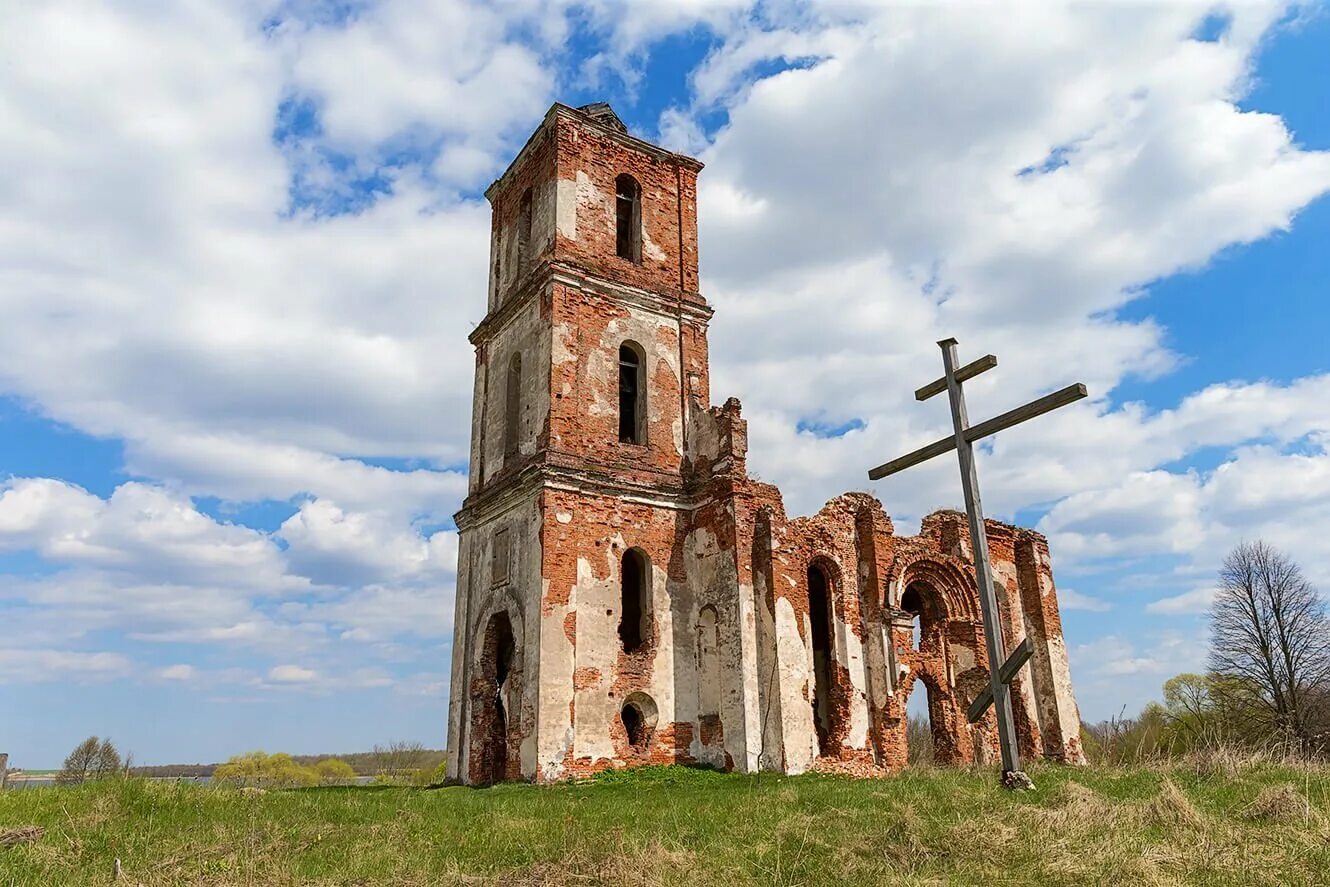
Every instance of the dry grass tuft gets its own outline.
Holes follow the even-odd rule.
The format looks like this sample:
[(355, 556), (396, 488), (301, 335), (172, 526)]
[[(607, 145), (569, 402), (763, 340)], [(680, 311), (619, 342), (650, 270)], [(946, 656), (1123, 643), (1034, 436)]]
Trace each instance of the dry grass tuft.
[(1123, 811), (1094, 790), (1078, 782), (1069, 781), (1053, 790), (1050, 796), (1051, 806), (1037, 812), (1045, 825), (1059, 832), (1079, 832), (1095, 826), (1101, 827), (1120, 816)]
[(1146, 805), (1147, 818), (1156, 825), (1167, 827), (1199, 828), (1205, 821), (1203, 816), (1182, 792), (1171, 778), (1165, 777), (1161, 783), (1159, 795)]
[(1317, 813), (1295, 785), (1289, 782), (1263, 789), (1252, 803), (1242, 812), (1242, 816), (1249, 820), (1274, 823), (1306, 823)]

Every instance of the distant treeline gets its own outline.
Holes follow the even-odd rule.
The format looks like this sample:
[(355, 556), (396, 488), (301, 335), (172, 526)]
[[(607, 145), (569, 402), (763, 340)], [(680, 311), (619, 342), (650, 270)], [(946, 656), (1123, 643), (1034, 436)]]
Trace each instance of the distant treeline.
[[(379, 749), (375, 751), (332, 755), (292, 755), (293, 761), (302, 766), (312, 766), (321, 760), (332, 758), (340, 759), (350, 765), (358, 776), (375, 776), (384, 772), (401, 769), (403, 762), (396, 759), (402, 755), (398, 749)], [(212, 777), (218, 764), (177, 764), (131, 767), (130, 772), (133, 776), (166, 778)], [(413, 769), (435, 770), (446, 758), (446, 750), (426, 749), (412, 749), (409, 764)]]

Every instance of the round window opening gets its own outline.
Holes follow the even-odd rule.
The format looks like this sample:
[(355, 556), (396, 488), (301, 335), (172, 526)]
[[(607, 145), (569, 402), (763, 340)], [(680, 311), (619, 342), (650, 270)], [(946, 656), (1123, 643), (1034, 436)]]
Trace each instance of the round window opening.
[(649, 750), (657, 720), (657, 711), (654, 701), (644, 693), (633, 693), (626, 698), (620, 714), (629, 746), (636, 753), (645, 753)]

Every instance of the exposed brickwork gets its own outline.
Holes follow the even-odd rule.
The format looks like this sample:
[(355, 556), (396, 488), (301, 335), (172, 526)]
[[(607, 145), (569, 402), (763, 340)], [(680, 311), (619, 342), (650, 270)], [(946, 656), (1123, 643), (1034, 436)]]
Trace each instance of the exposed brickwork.
[[(457, 518), (461, 537), (450, 737), (450, 776), (474, 784), (505, 777), (549, 782), (642, 763), (705, 763), (726, 769), (831, 770), (871, 776), (905, 767), (907, 702), (920, 685), (926, 688), (936, 759), (958, 765), (997, 760), (993, 712), (973, 726), (965, 722), (966, 707), (988, 680), (970, 537), (964, 515), (944, 510), (924, 518), (918, 536), (900, 537), (878, 501), (866, 493), (844, 493), (807, 517), (787, 517), (779, 491), (746, 473), (747, 428), (738, 399), (711, 406), (706, 333), (711, 311), (697, 290), (696, 161), (634, 139), (605, 118), (556, 105), (507, 172), (487, 192), (494, 209), (490, 311), (471, 336), (477, 355), (470, 495)], [(1008, 646), (1029, 635), (1037, 654), (1014, 682), (1013, 704), (1022, 751), (1070, 762), (1083, 760), (1046, 540), (1034, 532), (991, 521), (986, 528), (999, 587), (1001, 625)], [(512, 616), (516, 664), (500, 688), (497, 643), (486, 619), (504, 607)], [(641, 186), (636, 230), (618, 228), (615, 178), (627, 174)], [(620, 348), (627, 345), (640, 366), (640, 396), (621, 405)], [(620, 409), (641, 411), (639, 441), (620, 440)], [(497, 546), (512, 538), (510, 578), (491, 576)], [(639, 261), (616, 254), (623, 229), (640, 241)], [(520, 385), (507, 377), (515, 354), (520, 357)], [(515, 414), (517, 447), (505, 425)], [(650, 565), (637, 577), (638, 554)]]

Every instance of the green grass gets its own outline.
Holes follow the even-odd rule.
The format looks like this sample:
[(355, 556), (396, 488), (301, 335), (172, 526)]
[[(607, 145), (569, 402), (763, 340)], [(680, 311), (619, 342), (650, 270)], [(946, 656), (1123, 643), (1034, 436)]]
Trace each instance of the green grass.
[(820, 775), (751, 777), (677, 768), (649, 768), (573, 785), (429, 789), (367, 786), (245, 793), (227, 788), (130, 780), (67, 788), (33, 788), (0, 793), (0, 829), (39, 824), (48, 830), (39, 842), (0, 849), (0, 885), (109, 884), (115, 857), (123, 861), (123, 884), (690, 884), (1090, 884), (1323, 884), (1330, 880), (1330, 769), (1251, 764), (1123, 769), (1035, 767), (1036, 792), (1015, 795), (998, 789), (992, 772), (928, 769), (885, 780), (854, 780)]

